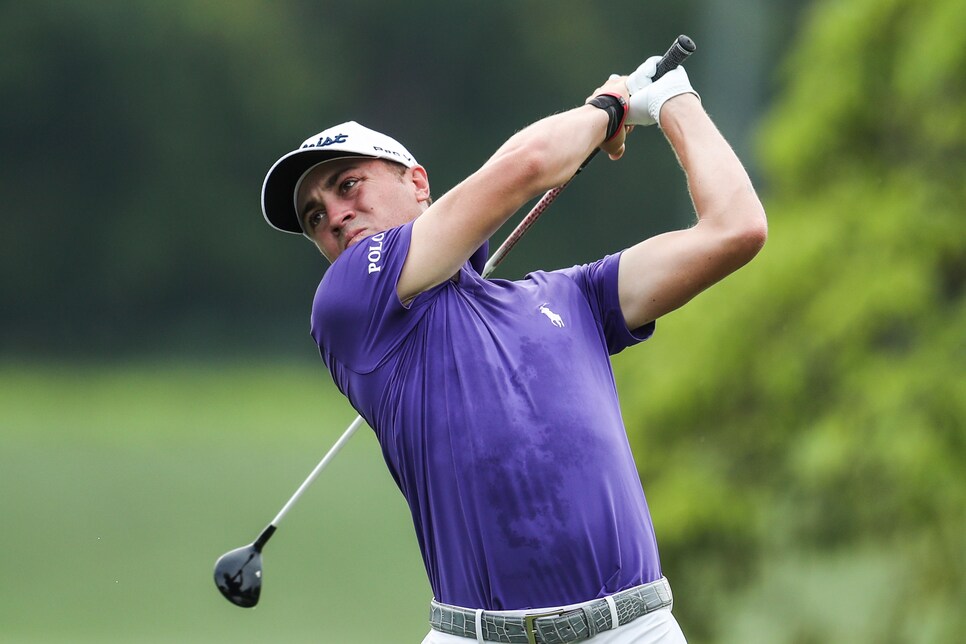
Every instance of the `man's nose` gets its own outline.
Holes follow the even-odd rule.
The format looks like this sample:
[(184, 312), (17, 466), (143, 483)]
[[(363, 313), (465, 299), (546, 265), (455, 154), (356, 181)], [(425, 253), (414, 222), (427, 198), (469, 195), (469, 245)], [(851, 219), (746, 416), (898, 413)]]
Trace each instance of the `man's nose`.
[(331, 211), (329, 215), (330, 226), (334, 229), (340, 229), (355, 216), (354, 211), (350, 206), (346, 205), (342, 206), (338, 206), (332, 213)]

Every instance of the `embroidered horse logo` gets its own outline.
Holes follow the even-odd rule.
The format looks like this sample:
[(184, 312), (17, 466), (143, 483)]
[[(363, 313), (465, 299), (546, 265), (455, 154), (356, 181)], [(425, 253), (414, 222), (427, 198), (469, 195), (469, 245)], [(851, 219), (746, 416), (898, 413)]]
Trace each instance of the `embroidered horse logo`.
[(560, 315), (554, 312), (548, 308), (546, 302), (539, 307), (539, 311), (547, 317), (556, 327), (562, 328), (566, 325)]

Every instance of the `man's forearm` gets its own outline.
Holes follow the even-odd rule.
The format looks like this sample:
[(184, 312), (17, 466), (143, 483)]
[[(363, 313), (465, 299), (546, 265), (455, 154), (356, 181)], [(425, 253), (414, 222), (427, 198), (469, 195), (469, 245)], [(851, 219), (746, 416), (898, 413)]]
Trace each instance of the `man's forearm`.
[(684, 94), (667, 101), (661, 112), (661, 126), (687, 176), (689, 189), (699, 221), (704, 225), (757, 230), (765, 225), (765, 214), (748, 175), (737, 156), (706, 113), (695, 95)]
[(697, 224), (685, 230), (673, 231), (647, 239), (626, 250), (622, 255), (618, 279), (621, 308), (628, 326), (633, 329), (681, 307), (699, 293), (749, 262), (764, 244), (767, 234), (765, 214), (742, 164), (704, 111), (697, 96), (689, 93), (670, 98), (660, 110), (661, 126), (685, 171), (698, 218)]
[(552, 115), (534, 123), (515, 134), (502, 145), (486, 163), (499, 163), (507, 156), (514, 156), (525, 150), (532, 154), (537, 172), (530, 177), (533, 183), (532, 194), (536, 195), (548, 189), (561, 185), (571, 179), (581, 164), (603, 141), (608, 122), (607, 114), (598, 108), (586, 105), (558, 114)]

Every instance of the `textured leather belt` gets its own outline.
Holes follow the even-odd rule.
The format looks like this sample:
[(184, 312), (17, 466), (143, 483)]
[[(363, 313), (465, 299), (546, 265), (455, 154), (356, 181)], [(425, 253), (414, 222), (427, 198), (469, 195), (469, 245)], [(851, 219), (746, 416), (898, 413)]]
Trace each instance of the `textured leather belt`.
[(433, 629), (449, 634), (480, 641), (514, 644), (560, 644), (586, 640), (601, 632), (626, 624), (652, 611), (671, 606), (673, 601), (670, 587), (665, 577), (657, 581), (622, 591), (606, 598), (597, 599), (562, 610), (521, 615), (498, 611), (480, 611), (431, 602), (430, 624)]

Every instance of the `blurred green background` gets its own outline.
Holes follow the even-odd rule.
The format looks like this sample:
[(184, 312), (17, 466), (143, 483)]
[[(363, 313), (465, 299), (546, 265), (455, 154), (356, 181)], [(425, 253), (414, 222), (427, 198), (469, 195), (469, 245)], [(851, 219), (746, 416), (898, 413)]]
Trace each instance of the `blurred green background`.
[[(700, 47), (687, 69), (706, 106), (751, 170), (770, 214), (770, 241), (753, 264), (659, 323), (655, 339), (615, 359), (627, 424), (657, 528), (664, 568), (677, 593), (675, 612), (691, 642), (957, 642), (966, 630), (966, 228), (966, 4), (959, 0), (689, 0), (674, 2), (387, 1), (0, 1), (0, 196), (0, 517), (0, 642), (415, 642), (425, 634), (429, 594), (404, 502), (385, 471), (372, 432), (361, 431), (297, 506), (267, 548), (263, 601), (253, 611), (232, 607), (215, 591), (210, 570), (219, 554), (253, 540), (355, 415), (332, 386), (307, 333), (309, 301), (325, 266), (309, 243), (270, 230), (261, 219), (258, 196), (264, 173), (276, 158), (325, 126), (352, 118), (399, 138), (429, 170), (436, 196), (473, 171), (513, 132), (547, 114), (577, 105), (611, 72), (626, 72), (686, 32)], [(507, 259), (501, 277), (591, 260), (651, 234), (687, 225), (692, 217), (683, 178), (659, 130), (635, 131), (623, 162), (591, 164)]]

